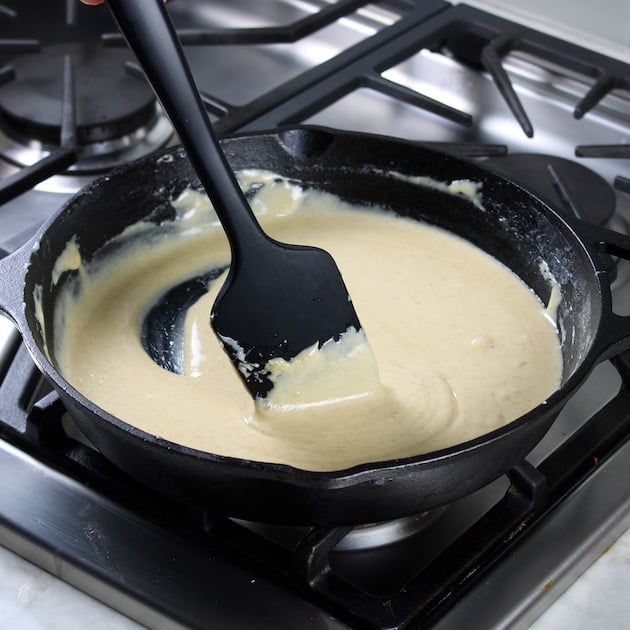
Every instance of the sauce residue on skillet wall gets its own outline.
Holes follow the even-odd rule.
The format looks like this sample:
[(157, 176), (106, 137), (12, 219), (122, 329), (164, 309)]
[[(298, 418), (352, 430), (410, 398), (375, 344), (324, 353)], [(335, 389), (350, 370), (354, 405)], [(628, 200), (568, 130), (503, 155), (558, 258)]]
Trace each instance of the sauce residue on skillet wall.
[[(516, 275), (479, 249), (446, 231), (375, 208), (351, 207), (330, 194), (305, 189), (270, 172), (245, 171), (238, 174), (244, 189), (258, 189), (250, 202), (267, 231), (280, 240), (319, 246), (329, 251), (341, 269), (378, 365), (378, 374), (368, 367), (364, 374), (347, 368), (346, 357), (362, 348), (361, 338), (345, 340), (354, 351), (333, 343), (318, 374), (328, 375), (328, 384), (313, 395), (307, 378), (296, 384), (288, 368), (266, 401), (254, 405), (209, 326), (209, 312), (223, 278), (210, 282), (209, 291), (188, 310), (185, 329), (184, 374), (173, 374), (154, 363), (140, 343), (140, 327), (147, 312), (170, 287), (229, 262), (229, 252), (225, 237), (206, 197), (190, 190), (174, 202), (178, 217), (167, 225), (137, 224), (117, 238), (121, 244), (101, 260), (94, 260), (69, 275), (56, 305), (54, 355), (61, 374), (77, 389), (102, 408), (146, 432), (203, 451), (253, 460), (283, 463), (309, 470), (336, 470), (357, 464), (420, 454), (460, 443), (496, 429), (532, 409), (558, 388), (561, 376), (561, 352), (556, 330), (539, 299)], [(314, 351), (302, 360), (321, 364), (322, 352)], [(73, 243), (72, 268), (78, 267)]]

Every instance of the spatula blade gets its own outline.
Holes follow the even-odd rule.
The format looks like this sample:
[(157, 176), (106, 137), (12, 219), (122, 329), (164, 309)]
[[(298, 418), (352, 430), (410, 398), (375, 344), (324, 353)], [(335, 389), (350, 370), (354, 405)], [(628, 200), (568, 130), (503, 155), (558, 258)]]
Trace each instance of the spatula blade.
[(278, 357), (289, 360), (316, 343), (320, 345), (331, 339), (336, 339), (349, 328), (359, 331), (361, 326), (342, 276), (334, 260), (326, 251), (316, 248), (284, 244), (270, 239), (268, 248), (257, 249), (257, 257), (243, 257), (234, 264), (212, 308), (211, 325), (253, 398), (264, 398), (273, 385), (269, 379), (265, 366), (270, 359)]

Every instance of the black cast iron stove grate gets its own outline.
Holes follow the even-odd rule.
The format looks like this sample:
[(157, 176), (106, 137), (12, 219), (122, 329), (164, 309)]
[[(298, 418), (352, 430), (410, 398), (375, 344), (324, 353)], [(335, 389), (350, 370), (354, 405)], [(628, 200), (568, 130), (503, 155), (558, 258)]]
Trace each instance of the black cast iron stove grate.
[[(383, 77), (385, 71), (424, 49), (441, 52), (488, 72), (526, 135), (533, 136), (534, 128), (502, 64), (502, 58), (513, 51), (524, 52), (547, 62), (594, 79), (590, 88), (575, 106), (573, 117), (581, 118), (608, 94), (616, 90), (630, 89), (630, 71), (625, 64), (464, 5), (452, 7), (443, 1), (391, 0), (385, 3), (400, 14), (400, 19), (326, 62), (313, 68), (243, 105), (230, 104), (211, 94), (202, 94), (209, 112), (219, 119), (214, 123), (218, 134), (273, 128), (284, 125), (299, 124), (355, 90), (368, 88), (410, 105), (424, 109), (460, 125), (473, 126), (473, 116)], [(78, 20), (76, 5), (69, 2), (54, 15), (64, 18), (64, 28), (50, 31), (65, 33), (59, 43), (47, 41), (46, 36), (0, 39), (0, 54), (10, 59), (0, 70), (0, 86), (8, 85), (5, 107), (0, 90), (0, 111), (26, 134), (29, 126), (34, 139), (47, 141), (51, 148), (47, 156), (0, 182), (0, 202), (4, 202), (73, 165), (77, 159), (78, 144), (99, 135), (123, 134), (146, 121), (153, 110), (144, 85), (133, 86), (124, 76), (123, 65), (117, 70), (109, 68), (116, 83), (99, 92), (99, 98), (90, 101), (90, 109), (104, 110), (92, 121), (78, 120), (78, 112), (84, 109), (76, 95), (76, 67), (82, 57), (78, 43), (74, 49), (67, 41), (86, 30), (90, 49), (95, 46), (94, 40), (101, 40), (99, 55), (107, 56), (112, 47), (124, 45), (119, 35), (107, 31), (111, 19)], [(343, 0), (288, 25), (243, 29), (179, 30), (182, 43), (191, 46), (248, 45), (293, 42), (369, 4), (364, 0)], [(25, 123), (19, 112), (19, 80), (14, 65), (20, 68), (25, 59), (49, 56), (51, 47), (69, 47), (57, 69), (50, 68), (59, 102), (59, 121), (52, 121), (50, 112), (36, 114)], [(610, 145), (577, 145), (575, 151), (576, 157), (629, 158), (628, 144)], [(111, 121), (97, 126), (97, 118), (107, 119), (106, 104), (114, 93), (138, 93), (135, 101)], [(505, 146), (480, 146), (468, 142), (442, 146), (469, 156), (505, 155)], [(27, 4), (16, 10), (6, 7), (0, 13), (0, 19), (21, 26), (20, 16), (40, 10)], [(141, 76), (141, 70), (130, 60), (124, 64), (129, 75)], [(621, 190), (628, 190), (628, 178), (619, 174), (614, 183)], [(104, 68), (88, 65), (83, 73), (96, 72)], [(19, 57), (11, 64), (11, 56), (19, 53)], [(29, 67), (40, 65), (34, 60)]]
[[(584, 483), (605, 477), (616, 451), (627, 448), (630, 431), (630, 356), (616, 356), (611, 362), (621, 382), (617, 394), (535, 465), (524, 461), (490, 487), (446, 509), (424, 531), (381, 548), (353, 551), (339, 550), (349, 528), (309, 528), (280, 541), (208, 509), (182, 505), (146, 489), (113, 467), (77, 434), (57, 396), (49, 391), (24, 348), (16, 339), (0, 378), (0, 470), (4, 481), (0, 495), (0, 539), (7, 546), (132, 617), (156, 627), (173, 621), (188, 627), (239, 625), (254, 627), (334, 627), (397, 628), (451, 624), (454, 610), (465, 616), (467, 598), (532, 540), (550, 515), (560, 514)], [(527, 137), (536, 132), (500, 61), (505, 54), (518, 50), (595, 79), (592, 88), (575, 106), (575, 116), (582, 117), (611, 90), (629, 88), (630, 69), (623, 64), (463, 5), (453, 7), (442, 1), (392, 0), (383, 4), (399, 13), (400, 19), (337, 55), (247, 103), (236, 105), (208, 93), (204, 96), (219, 133), (258, 130), (302, 122), (357, 89), (367, 88), (434, 114), (460, 127), (474, 126), (474, 115), (444, 104), (383, 77), (384, 72), (422, 49), (437, 51), (489, 72)], [(70, 53), (63, 60), (58, 143), (48, 156), (0, 182), (0, 203), (15, 198), (52, 175), (68, 170), (77, 158), (78, 135), (75, 64)], [(337, 3), (286, 27), (266, 27), (236, 31), (182, 29), (182, 41), (189, 46), (293, 41), (369, 3), (349, 0)], [(508, 148), (502, 144), (451, 142), (441, 148), (471, 158), (506, 155)], [(24, 33), (0, 42), (2, 55), (41, 53), (42, 35)], [(627, 145), (576, 146), (576, 155), (629, 158)], [(16, 24), (27, 3), (21, 0), (17, 10), (0, 4), (0, 19)], [(477, 620), (489, 627), (504, 613), (495, 601)], [(531, 600), (531, 583), (512, 582), (510, 597)], [(1, 89), (18, 78), (10, 62), (0, 72)], [(67, 25), (77, 20), (73, 1), (63, 5)], [(619, 193), (629, 190), (628, 179), (621, 174), (614, 180)], [(427, 546), (424, 537), (430, 528), (445, 533)], [(103, 35), (103, 48), (121, 45), (116, 35)], [(126, 66), (131, 75), (142, 78), (140, 70), (132, 63)]]
[[(391, 547), (366, 552), (378, 559), (374, 566), (365, 565), (361, 551), (337, 552), (334, 547), (351, 531), (349, 527), (304, 528), (285, 543), (251, 531), (248, 526), (207, 510), (183, 505), (147, 489), (113, 467), (101, 455), (72, 434), (71, 425), (56, 394), (50, 392), (21, 344), (0, 384), (1, 437), (7, 442), (0, 452), (0, 470), (2, 477), (0, 528), (3, 540), (13, 541), (19, 551), (42, 566), (131, 615), (146, 620), (147, 609), (162, 620), (176, 620), (188, 627), (205, 627), (223, 613), (212, 606), (227, 594), (215, 582), (255, 584), (258, 579), (265, 596), (279, 588), (305, 600), (298, 605), (290, 598), (289, 609), (271, 620), (281, 628), (284, 615), (312, 616), (308, 601), (354, 628), (429, 627), (440, 620), (536, 527), (538, 523), (576, 488), (606, 464), (608, 458), (630, 436), (630, 354), (612, 359), (622, 381), (618, 394), (574, 434), (535, 467), (524, 461), (509, 472), (509, 486), (497, 490), (482, 514), (435, 555), (427, 558), (422, 531), (408, 539), (391, 543)], [(435, 527), (444, 528), (460, 518), (457, 504), (436, 517)], [(378, 556), (390, 553), (398, 566), (384, 581)], [(233, 593), (220, 605), (227, 610), (240, 595)], [(53, 507), (62, 508), (66, 516), (56, 521)]]

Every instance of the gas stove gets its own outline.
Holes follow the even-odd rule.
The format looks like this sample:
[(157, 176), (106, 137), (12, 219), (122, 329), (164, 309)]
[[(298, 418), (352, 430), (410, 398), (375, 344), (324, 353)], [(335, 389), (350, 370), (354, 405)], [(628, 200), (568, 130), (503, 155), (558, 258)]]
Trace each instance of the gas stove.
[[(523, 462), (494, 483), (446, 508), (392, 522), (354, 528), (288, 528), (240, 521), (160, 496), (118, 471), (88, 443), (33, 364), (9, 321), (3, 321), (0, 367), (0, 464), (5, 482), (0, 493), (0, 543), (150, 627), (289, 627), (338, 628), (468, 627), (472, 618), (479, 627), (526, 627), (563, 592), (630, 523), (630, 505), (625, 482), (630, 472), (628, 357), (622, 354), (600, 364), (565, 408), (547, 436)], [(628, 234), (630, 230), (630, 64), (471, 6), (434, 0), (370, 3), (360, 0), (269, 0), (259, 3), (170, 0), (169, 9), (218, 134), (260, 130), (306, 123), (399, 137), (488, 164), (537, 193), (561, 211)], [(71, 1), (4, 0), (0, 6), (0, 246), (7, 252), (19, 247), (70, 196), (99, 175), (178, 141), (104, 7), (86, 7)], [(614, 265), (613, 301), (616, 313), (630, 314), (630, 285), (625, 263)]]

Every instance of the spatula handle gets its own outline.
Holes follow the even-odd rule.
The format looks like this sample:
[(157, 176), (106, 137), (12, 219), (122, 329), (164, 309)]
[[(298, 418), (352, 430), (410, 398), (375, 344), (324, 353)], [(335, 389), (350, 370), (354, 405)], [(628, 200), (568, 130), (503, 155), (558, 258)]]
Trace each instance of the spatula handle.
[(260, 228), (241, 190), (216, 137), (175, 31), (162, 0), (108, 0), (110, 9), (130, 47), (137, 58), (187, 152), (189, 158), (212, 202), (230, 242), (234, 259), (243, 255), (245, 242), (250, 250), (267, 238)]

